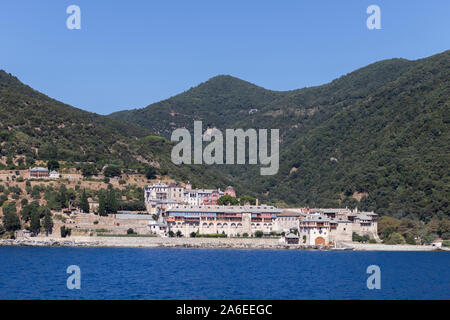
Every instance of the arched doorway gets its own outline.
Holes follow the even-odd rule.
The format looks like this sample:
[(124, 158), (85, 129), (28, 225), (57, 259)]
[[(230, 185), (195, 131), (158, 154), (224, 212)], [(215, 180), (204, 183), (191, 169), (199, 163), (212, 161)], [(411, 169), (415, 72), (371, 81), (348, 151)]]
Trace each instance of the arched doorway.
[(325, 245), (325, 239), (322, 237), (317, 237), (315, 240), (315, 245)]

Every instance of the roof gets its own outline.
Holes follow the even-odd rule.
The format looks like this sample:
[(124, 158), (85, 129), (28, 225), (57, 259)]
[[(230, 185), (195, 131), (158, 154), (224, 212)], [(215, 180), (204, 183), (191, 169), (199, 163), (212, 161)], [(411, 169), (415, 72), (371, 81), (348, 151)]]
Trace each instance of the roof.
[(173, 182), (169, 184), (170, 189), (171, 188), (175, 188), (175, 187), (179, 188), (183, 187), (177, 182)]
[(158, 183), (154, 183), (151, 185), (146, 186), (145, 189), (158, 188), (166, 188), (168, 187), (167, 184), (159, 182)]
[(302, 215), (300, 213), (286, 210), (285, 210), (283, 211), (282, 212), (282, 213), (277, 216), (279, 217), (298, 217)]
[(364, 220), (372, 220), (372, 216), (370, 216), (365, 213), (361, 213), (357, 215), (355, 219)]
[(156, 226), (163, 227), (167, 227), (167, 225), (163, 223), (154, 221), (151, 221), (149, 224), (149, 226)]
[(332, 221), (328, 218), (324, 216), (320, 215), (308, 215), (302, 221), (322, 222), (329, 222)]
[(43, 167), (33, 167), (35, 168), (31, 168), (30, 171), (35, 172), (48, 172), (48, 169)]
[(146, 220), (153, 220), (153, 216), (152, 215), (142, 214), (116, 214), (115, 217), (117, 219), (125, 219), (123, 220), (129, 219)]
[(234, 213), (242, 213), (246, 212), (251, 213), (260, 213), (265, 212), (278, 214), (282, 211), (276, 207), (263, 205), (255, 206), (250, 206), (246, 205), (242, 206), (230, 206), (208, 205), (195, 206), (187, 205), (179, 205), (171, 208), (166, 211), (169, 212), (210, 212), (217, 213), (215, 212)]
[(351, 221), (343, 219), (330, 219), (330, 223), (350, 223)]

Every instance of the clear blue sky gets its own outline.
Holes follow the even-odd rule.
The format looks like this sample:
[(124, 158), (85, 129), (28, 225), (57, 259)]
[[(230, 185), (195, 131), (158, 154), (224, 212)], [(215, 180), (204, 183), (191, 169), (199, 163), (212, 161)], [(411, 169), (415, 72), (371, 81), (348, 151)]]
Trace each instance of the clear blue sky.
[[(396, 57), (415, 59), (424, 57), (450, 49), (450, 1), (378, 0), (315, 1), (311, 0), (274, 1), (214, 0), (171, 1), (31, 0), (1, 0), (0, 5), (0, 68), (17, 76), (21, 81), (54, 98), (79, 108), (103, 114), (115, 111), (145, 106), (184, 91), (218, 74), (229, 74), (273, 90), (287, 90), (326, 83), (353, 70), (379, 60)], [(381, 7), (381, 30), (368, 30), (366, 26), (366, 7), (375, 3)], [(66, 9), (71, 3), (81, 7), (81, 30), (67, 30), (66, 25)]]

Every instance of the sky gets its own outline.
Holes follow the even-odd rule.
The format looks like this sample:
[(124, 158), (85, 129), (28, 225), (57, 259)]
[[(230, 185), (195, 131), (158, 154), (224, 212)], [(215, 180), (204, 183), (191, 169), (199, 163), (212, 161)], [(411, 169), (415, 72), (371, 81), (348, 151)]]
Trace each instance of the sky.
[[(228, 74), (272, 90), (289, 90), (324, 84), (340, 76), (379, 60), (394, 58), (419, 59), (450, 49), (450, 0), (412, 1), (349, 0), (343, 1), (305, 0), (279, 1), (249, 0), (136, 1), (70, 0), (1, 0), (0, 5), (0, 68), (18, 77), (22, 82), (56, 99), (78, 108), (101, 114), (106, 114), (125, 109), (140, 108), (183, 92), (219, 74)], [(378, 5), (381, 12), (381, 29), (369, 30), (366, 25), (368, 5)], [(81, 11), (81, 29), (67, 29), (66, 21), (70, 15), (65, 11), (69, 5), (78, 5)]]

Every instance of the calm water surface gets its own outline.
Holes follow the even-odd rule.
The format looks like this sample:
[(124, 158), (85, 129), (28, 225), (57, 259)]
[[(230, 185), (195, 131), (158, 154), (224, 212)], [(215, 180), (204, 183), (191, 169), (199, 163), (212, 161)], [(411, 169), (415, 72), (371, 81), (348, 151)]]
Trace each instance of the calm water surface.
[[(450, 299), (450, 252), (337, 252), (315, 251), (260, 250), (159, 249), (125, 248), (62, 248), (40, 247), (0, 247), (0, 299)], [(366, 284), (367, 277), (366, 268), (370, 265), (378, 265), (381, 269), (381, 290), (368, 290)], [(69, 276), (66, 272), (68, 265), (78, 265), (81, 270), (81, 290), (67, 290), (66, 281)]]

